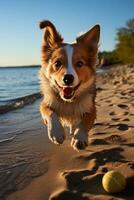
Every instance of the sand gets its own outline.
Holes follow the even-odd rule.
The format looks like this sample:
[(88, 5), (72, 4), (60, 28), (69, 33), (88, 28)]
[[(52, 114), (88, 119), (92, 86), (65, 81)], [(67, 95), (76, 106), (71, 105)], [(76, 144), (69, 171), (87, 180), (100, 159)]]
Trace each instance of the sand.
[[(89, 134), (89, 145), (86, 150), (77, 152), (70, 147), (70, 135), (62, 146), (56, 146), (49, 141), (47, 137), (46, 128), (43, 127), (38, 110), (38, 102), (29, 106), (24, 109), (14, 112), (22, 118), (22, 112), (26, 117), (30, 111), (32, 118), (19, 126), (21, 130), (27, 130), (22, 134), (19, 135), (7, 146), (14, 165), (19, 162), (16, 158), (16, 145), (18, 145), (18, 155), (22, 164), (26, 163), (26, 167), (19, 166), (14, 173), (11, 166), (12, 177), (7, 178), (7, 184), (5, 184), (5, 192), (1, 193), (1, 200), (53, 200), (121, 200), (125, 199), (130, 200), (134, 200), (134, 66), (128, 65), (113, 67), (104, 74), (97, 77), (97, 96), (96, 100), (97, 108), (97, 118), (94, 127)], [(125, 176), (127, 183), (126, 189), (118, 194), (108, 194), (102, 187), (101, 181), (103, 176), (108, 170), (118, 170)], [(11, 179), (10, 190), (6, 190), (7, 185), (9, 188), (9, 178)], [(36, 117), (32, 114), (34, 112), (36, 113)], [(9, 120), (11, 113), (7, 117)], [(23, 169), (18, 172), (19, 168)], [(13, 163), (8, 162), (12, 166)], [(17, 179), (18, 183), (14, 183)], [(3, 150), (4, 153), (4, 146), (2, 146)]]

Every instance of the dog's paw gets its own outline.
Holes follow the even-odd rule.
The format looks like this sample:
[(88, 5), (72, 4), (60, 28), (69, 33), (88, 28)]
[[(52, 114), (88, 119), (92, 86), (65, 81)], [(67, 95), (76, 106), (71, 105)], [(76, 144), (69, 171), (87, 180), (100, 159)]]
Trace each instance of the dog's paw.
[(81, 132), (78, 131), (73, 137), (71, 141), (71, 146), (77, 151), (85, 149), (88, 145), (88, 134)]
[(51, 141), (55, 144), (59, 144), (58, 145), (63, 143), (65, 139), (65, 135), (62, 130), (62, 133), (61, 130), (57, 129), (59, 130), (53, 130), (55, 131), (52, 130), (48, 132), (48, 136)]
[(65, 133), (64, 129), (60, 123), (58, 119), (58, 118), (55, 113), (54, 113), (49, 121), (48, 126), (48, 136), (51, 141), (56, 144), (62, 144), (64, 142), (65, 138)]

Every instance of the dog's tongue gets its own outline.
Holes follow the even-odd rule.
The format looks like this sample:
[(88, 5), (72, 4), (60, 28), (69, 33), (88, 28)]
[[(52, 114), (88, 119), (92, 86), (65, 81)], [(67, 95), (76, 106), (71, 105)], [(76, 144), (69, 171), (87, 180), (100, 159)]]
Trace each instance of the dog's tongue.
[(63, 89), (63, 93), (65, 98), (69, 98), (72, 94), (72, 90), (73, 92), (72, 88), (68, 87), (67, 87)]

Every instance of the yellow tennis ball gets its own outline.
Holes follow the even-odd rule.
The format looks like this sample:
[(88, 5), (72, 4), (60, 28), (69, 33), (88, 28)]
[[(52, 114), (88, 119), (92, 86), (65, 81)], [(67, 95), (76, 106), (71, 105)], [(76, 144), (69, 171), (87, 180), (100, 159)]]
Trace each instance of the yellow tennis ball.
[(103, 187), (105, 190), (106, 191), (109, 193), (116, 193), (120, 192), (125, 188), (126, 184), (126, 180), (125, 178), (121, 173), (117, 171), (112, 170), (108, 172), (103, 176), (102, 183)]

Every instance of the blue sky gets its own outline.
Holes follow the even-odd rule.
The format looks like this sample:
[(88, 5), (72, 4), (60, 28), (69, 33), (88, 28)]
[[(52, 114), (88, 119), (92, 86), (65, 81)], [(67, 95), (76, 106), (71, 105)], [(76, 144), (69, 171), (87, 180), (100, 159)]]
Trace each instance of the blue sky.
[(42, 31), (38, 27), (38, 22), (44, 19), (48, 19), (52, 21), (60, 32), (64, 38), (66, 42), (72, 42), (79, 33), (87, 30), (98, 22), (101, 26), (101, 31), (100, 50), (111, 50), (114, 48), (116, 41), (116, 34), (117, 28), (124, 26), (127, 20), (134, 18), (134, 0), (65, 0), (2, 0), (0, 2), (0, 66), (28, 65), (35, 64), (40, 64), (40, 48), (42, 35)]

